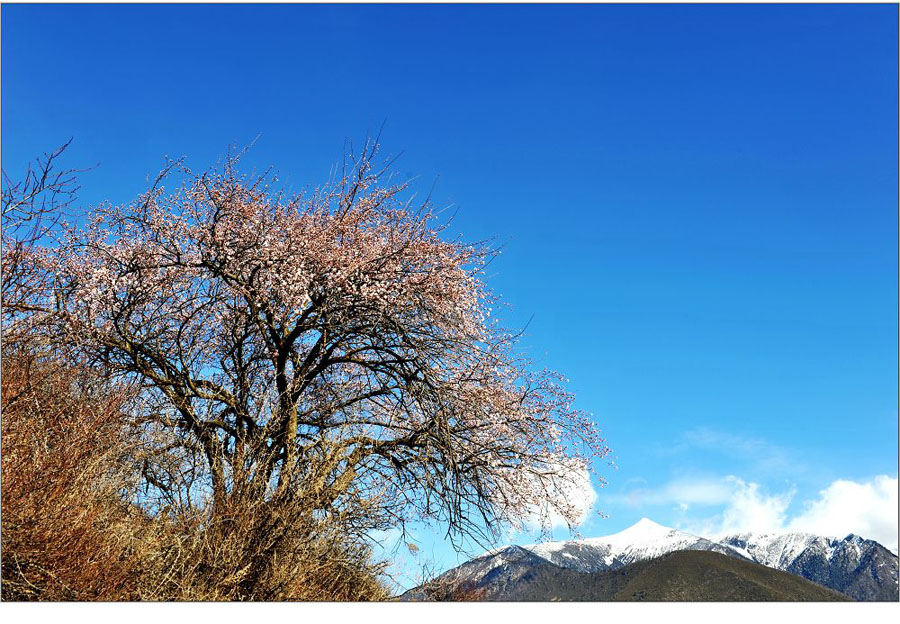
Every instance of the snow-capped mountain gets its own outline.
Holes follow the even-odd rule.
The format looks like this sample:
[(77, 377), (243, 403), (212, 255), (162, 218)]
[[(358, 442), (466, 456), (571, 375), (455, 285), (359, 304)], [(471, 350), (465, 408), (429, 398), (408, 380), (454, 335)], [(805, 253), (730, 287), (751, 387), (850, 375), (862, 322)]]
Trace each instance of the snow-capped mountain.
[(633, 526), (610, 536), (518, 546), (508, 546), (492, 550), (437, 577), (446, 586), (471, 586), (501, 588), (527, 582), (549, 566), (590, 574), (615, 570), (638, 562), (651, 560), (676, 551), (711, 551), (759, 564), (803, 577), (820, 585), (836, 590), (857, 600), (898, 600), (898, 557), (876, 542), (851, 535), (841, 539), (801, 533), (729, 535), (721, 539), (709, 539), (660, 525), (644, 517)]
[(528, 583), (544, 569), (560, 567), (522, 547), (513, 545), (491, 550), (469, 561), (447, 571), (428, 583), (429, 587), (422, 586), (409, 590), (400, 597), (404, 601), (459, 599), (466, 599), (472, 588), (476, 588), (480, 593), (498, 595), (524, 583)]
[(733, 556), (749, 558), (733, 547), (660, 525), (644, 517), (635, 524), (621, 532), (609, 536), (557, 542), (547, 542), (522, 547), (538, 556), (560, 566), (586, 572), (596, 572), (618, 568), (635, 562), (655, 558), (673, 551), (686, 550), (712, 551)]
[(817, 549), (829, 556), (833, 554), (835, 539), (818, 536), (806, 533), (780, 533), (768, 534), (740, 533), (726, 536), (717, 540), (733, 547), (743, 555), (752, 560), (767, 566), (783, 569), (789, 565), (803, 552), (809, 548)]
[(842, 539), (821, 536), (805, 533), (786, 533), (782, 534), (738, 534), (725, 537), (718, 541), (735, 549), (745, 556), (758, 563), (801, 576), (819, 584), (837, 590), (858, 600), (898, 600), (898, 557), (874, 540), (868, 540), (852, 534)]

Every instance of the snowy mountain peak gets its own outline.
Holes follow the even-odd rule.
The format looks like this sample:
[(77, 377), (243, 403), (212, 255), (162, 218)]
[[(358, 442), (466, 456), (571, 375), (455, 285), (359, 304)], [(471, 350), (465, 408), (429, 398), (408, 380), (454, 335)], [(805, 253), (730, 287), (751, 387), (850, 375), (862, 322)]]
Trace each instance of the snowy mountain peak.
[(661, 525), (645, 517), (619, 533), (600, 537), (558, 542), (548, 542), (524, 546), (532, 553), (557, 565), (568, 567), (587, 572), (616, 568), (633, 562), (657, 557), (676, 550), (714, 550), (728, 554), (734, 554), (734, 549), (716, 544), (697, 536)]
[(631, 526), (616, 534), (607, 537), (627, 537), (634, 543), (638, 543), (650, 539), (656, 539), (667, 535), (674, 531), (674, 529), (661, 525), (645, 517)]
[(551, 565), (587, 573), (594, 573), (617, 569), (641, 561), (651, 560), (675, 551), (711, 551), (749, 561), (800, 576), (836, 590), (858, 600), (897, 600), (899, 586), (898, 557), (876, 542), (852, 534), (843, 539), (804, 533), (741, 533), (710, 539), (661, 525), (645, 517), (618, 533), (601, 537), (498, 548), (448, 572), (440, 578), (473, 581), (497, 577), (517, 582), (527, 576), (529, 567)]
[(664, 529), (669, 529), (661, 525), (646, 517), (643, 517), (635, 523), (632, 528), (641, 526), (661, 528)]

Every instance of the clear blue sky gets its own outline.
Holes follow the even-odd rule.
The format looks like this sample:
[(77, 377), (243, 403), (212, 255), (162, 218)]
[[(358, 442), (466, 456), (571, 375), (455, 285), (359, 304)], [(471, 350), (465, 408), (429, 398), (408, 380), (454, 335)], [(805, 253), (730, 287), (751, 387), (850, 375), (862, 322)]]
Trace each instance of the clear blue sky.
[[(197, 170), (213, 164), (229, 144), (245, 145), (261, 134), (246, 163), (275, 167), (294, 188), (324, 180), (348, 137), (359, 140), (385, 122), (384, 153), (404, 152), (397, 169), (426, 193), (439, 175), (435, 199), (459, 207), (455, 228), (471, 240), (495, 236), (506, 251), (492, 266), (491, 284), (512, 306), (505, 318), (517, 328), (533, 316), (525, 345), (539, 361), (568, 375), (580, 407), (593, 412), (613, 449), (618, 468), (597, 467), (608, 480), (596, 505), (610, 517), (590, 519), (581, 530), (588, 535), (616, 532), (645, 515), (672, 526), (713, 526), (742, 493), (787, 497), (786, 522), (839, 478), (865, 485), (878, 475), (898, 475), (897, 348), (898, 37), (897, 6), (2, 6), (2, 167), (15, 175), (34, 155), (75, 137), (65, 164), (97, 167), (81, 175), (83, 203), (132, 199), (168, 155), (186, 155)], [(432, 549), (441, 565), (456, 561), (440, 543)], [(431, 553), (431, 534), (422, 532), (421, 545)]]

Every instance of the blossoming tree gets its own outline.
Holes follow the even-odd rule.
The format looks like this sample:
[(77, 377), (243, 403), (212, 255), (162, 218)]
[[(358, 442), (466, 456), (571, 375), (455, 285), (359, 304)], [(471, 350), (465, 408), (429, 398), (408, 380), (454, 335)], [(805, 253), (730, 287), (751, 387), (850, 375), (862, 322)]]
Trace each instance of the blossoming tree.
[[(398, 523), (414, 518), (446, 522), (450, 535), (497, 529), (500, 525), (561, 516), (574, 525), (579, 512), (568, 487), (606, 448), (591, 419), (571, 407), (572, 400), (551, 371), (536, 372), (516, 351), (516, 337), (489, 317), (496, 298), (485, 288), (483, 268), (494, 253), (487, 247), (449, 239), (428, 205), (415, 207), (405, 199), (406, 187), (385, 181), (387, 171), (374, 166), (375, 144), (367, 144), (359, 158), (350, 158), (343, 173), (325, 187), (295, 197), (271, 190), (266, 179), (240, 176), (233, 160), (214, 172), (196, 176), (185, 170), (187, 182), (168, 195), (159, 184), (131, 205), (97, 207), (83, 227), (68, 229), (57, 248), (40, 259), (54, 277), (53, 307), (60, 338), (80, 355), (141, 386), (147, 413), (158, 431), (169, 431), (174, 446), (195, 450), (203, 461), (201, 491), (211, 495), (213, 514), (247, 500), (275, 509), (301, 499), (313, 518), (337, 514), (352, 506)], [(148, 479), (164, 493), (173, 485), (148, 463)]]

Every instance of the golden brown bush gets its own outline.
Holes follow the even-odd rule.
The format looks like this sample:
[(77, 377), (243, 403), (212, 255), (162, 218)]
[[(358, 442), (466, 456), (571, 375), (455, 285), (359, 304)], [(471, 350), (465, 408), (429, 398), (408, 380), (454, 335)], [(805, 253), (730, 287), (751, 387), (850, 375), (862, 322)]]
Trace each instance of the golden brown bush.
[(231, 516), (223, 516), (187, 524), (172, 530), (142, 580), (143, 599), (184, 600), (232, 600), (363, 601), (388, 599), (389, 593), (380, 579), (381, 566), (371, 563), (368, 549), (351, 543), (338, 529), (326, 530), (327, 522), (296, 520), (288, 524), (285, 519), (289, 514), (274, 518), (271, 508), (242, 506)]
[(197, 481), (191, 440), (179, 439), (177, 430), (153, 430), (153, 418), (167, 419), (152, 407), (134, 408), (125, 389), (108, 381), (109, 359), (100, 357), (89, 366), (71, 365), (72, 351), (61, 351), (69, 335), (60, 330), (59, 287), (47, 255), (51, 234), (78, 189), (74, 170), (59, 171), (55, 165), (68, 143), (33, 163), (19, 183), (4, 177), (2, 199), (2, 287), (0, 291), (3, 341), (2, 384), (2, 599), (13, 600), (364, 600), (388, 597), (379, 577), (381, 566), (370, 563), (370, 554), (345, 518), (315, 517), (309, 498), (294, 496), (276, 501), (230, 495), (213, 506), (203, 501), (206, 485)]
[(97, 378), (82, 370), (22, 356), (4, 359), (2, 377), (2, 594), (6, 600), (126, 600), (136, 597), (138, 561), (143, 549), (142, 527), (147, 521), (137, 509), (123, 501), (122, 492), (134, 482), (129, 461), (129, 435), (120, 412), (124, 396), (121, 390), (97, 382)]
[(127, 394), (88, 371), (20, 356), (4, 359), (2, 381), (2, 595), (4, 600), (380, 600), (390, 596), (380, 578), (381, 566), (370, 563), (370, 552), (343, 533), (340, 523), (312, 517), (299, 500), (279, 506), (253, 504), (236, 497), (229, 506), (150, 515), (133, 502), (146, 449), (122, 408)]

